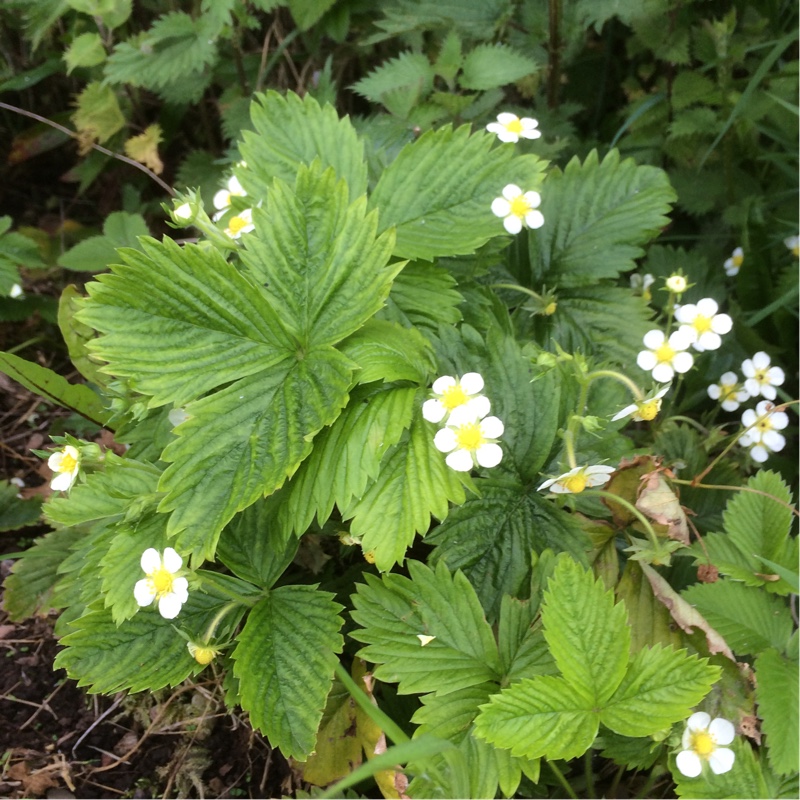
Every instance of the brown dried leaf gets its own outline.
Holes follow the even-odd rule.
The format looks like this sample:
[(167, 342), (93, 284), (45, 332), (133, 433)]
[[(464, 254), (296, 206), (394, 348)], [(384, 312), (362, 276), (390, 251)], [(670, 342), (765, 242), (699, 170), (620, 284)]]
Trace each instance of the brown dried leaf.
[(635, 506), (654, 522), (666, 526), (666, 533), (669, 538), (679, 541), (688, 546), (690, 542), (690, 534), (686, 514), (674, 492), (664, 478), (660, 470), (656, 470), (643, 476)]

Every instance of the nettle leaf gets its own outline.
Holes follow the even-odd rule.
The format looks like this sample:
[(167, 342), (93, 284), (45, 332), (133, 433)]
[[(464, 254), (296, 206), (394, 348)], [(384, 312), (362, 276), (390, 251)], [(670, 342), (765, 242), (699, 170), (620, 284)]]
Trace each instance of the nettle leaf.
[(386, 103), (387, 95), (401, 91), (409, 91), (417, 99), (430, 93), (433, 85), (434, 69), (424, 55), (410, 52), (406, 52), (393, 59), (389, 59), (351, 87), (352, 90), (374, 103)]
[(133, 618), (117, 626), (109, 609), (93, 609), (68, 625), (70, 632), (60, 640), (65, 649), (59, 652), (54, 663), (54, 669), (64, 668), (69, 676), (77, 680), (80, 687), (87, 686), (90, 693), (112, 694), (126, 689), (135, 692), (145, 690), (155, 691), (165, 686), (174, 686), (203, 669), (189, 654), (185, 640), (176, 634), (173, 625), (177, 625), (192, 638), (199, 638), (214, 616), (227, 601), (196, 592), (191, 592), (176, 621), (163, 619), (154, 607), (144, 609)]
[(755, 662), (757, 685), (758, 713), (762, 720), (762, 730), (766, 737), (766, 742), (770, 765), (775, 772), (781, 775), (788, 775), (798, 770), (798, 752), (800, 752), (800, 736), (798, 732), (798, 716), (796, 711), (800, 703), (798, 661), (784, 658), (776, 649), (770, 648), (758, 656)]
[(535, 285), (570, 287), (596, 284), (598, 279), (616, 277), (621, 273), (635, 268), (635, 260), (644, 254), (643, 246), (658, 234), (669, 221), (667, 215), (676, 197), (664, 170), (649, 166), (637, 166), (633, 159), (620, 160), (619, 152), (612, 149), (600, 163), (596, 150), (589, 154), (583, 164), (576, 158), (570, 161), (563, 172), (556, 168), (549, 173), (542, 194), (541, 210), (547, 223), (529, 238), (530, 261)]
[(458, 78), (459, 86), (464, 89), (482, 91), (506, 85), (533, 73), (538, 69), (535, 61), (510, 47), (502, 44), (481, 44), (471, 51), (463, 58), (462, 71)]
[(629, 657), (630, 639), (626, 609), (623, 603), (615, 603), (613, 592), (606, 590), (603, 582), (570, 558), (562, 556), (558, 561), (543, 596), (542, 618), (544, 634), (556, 663), (564, 678), (573, 686), (575, 691), (590, 702), (593, 707), (602, 707), (616, 690), (625, 673)]
[(519, 596), (529, 578), (531, 569), (531, 552), (540, 552), (548, 547), (557, 552), (568, 551), (578, 560), (584, 560), (588, 542), (586, 535), (572, 515), (558, 508), (515, 478), (500, 476), (475, 480), (479, 496), (468, 500), (455, 509), (425, 540), (437, 546), (432, 556), (433, 562), (444, 561), (451, 570), (462, 569), (479, 595), (490, 621), (498, 618), (502, 594)]
[(281, 529), (301, 534), (307, 530), (315, 516), (319, 525), (325, 524), (335, 505), (342, 509), (349, 507), (353, 500), (362, 496), (368, 484), (377, 478), (382, 457), (400, 440), (418, 406), (416, 402), (417, 390), (411, 387), (363, 387), (353, 391), (348, 406), (331, 426), (315, 437), (313, 452), (301, 465), (285, 490), (287, 497), (281, 501), (279, 516)]
[(285, 96), (269, 90), (266, 94), (256, 96), (250, 111), (255, 132), (244, 131), (240, 150), (248, 165), (246, 169), (237, 169), (236, 173), (249, 193), (257, 197), (267, 196), (273, 179), (277, 177), (288, 183), (293, 183), (301, 165), (308, 165), (318, 158), (323, 168), (332, 167), (338, 178), (346, 181), (351, 201), (364, 194), (367, 188), (367, 168), (363, 142), (359, 138), (348, 117), (339, 118), (334, 108), (328, 105), (322, 106), (309, 94), (301, 98), (289, 91)]
[[(701, 550), (697, 545), (692, 547), (695, 556), (704, 563), (709, 559), (722, 573), (751, 586), (763, 586), (769, 592), (788, 595), (793, 589), (784, 579), (774, 580), (759, 556), (770, 560), (787, 569), (795, 570), (797, 563), (797, 539), (790, 536), (792, 495), (787, 486), (776, 472), (762, 470), (748, 480), (748, 487), (763, 493), (738, 492), (729, 503), (723, 515), (723, 522), (726, 533), (711, 533), (704, 538), (705, 548)], [(765, 494), (777, 498), (781, 504)]]
[[(397, 684), (400, 694), (431, 692), (444, 695), (500, 679), (499, 657), (494, 637), (472, 586), (461, 572), (450, 574), (444, 564), (439, 564), (435, 571), (418, 562), (408, 561), (409, 578), (396, 574), (387, 574), (380, 578), (367, 574), (365, 585), (359, 585), (353, 598), (353, 619), (361, 627), (350, 634), (353, 638), (368, 645), (359, 652), (360, 657), (379, 665), (374, 672), (376, 679)], [(424, 646), (418, 635), (436, 637)]]
[(771, 646), (784, 651), (793, 630), (793, 624), (791, 614), (784, 601), (757, 588), (729, 580), (721, 580), (711, 584), (694, 584), (682, 592), (682, 596), (704, 616), (709, 623), (727, 642), (737, 655), (756, 655)]
[(459, 506), (466, 500), (465, 487), (473, 486), (468, 474), (455, 472), (446, 465), (444, 456), (434, 445), (435, 427), (423, 419), (420, 411), (422, 397), (417, 397), (410, 427), (398, 444), (384, 458), (377, 478), (360, 497), (342, 511), (343, 519), (350, 520), (350, 532), (360, 539), (364, 552), (374, 555), (374, 563), (380, 571), (389, 570), (396, 562), (401, 562), (416, 533), (424, 535), (429, 529), (432, 516), (443, 521), (450, 511), (449, 502)]
[(106, 57), (106, 53), (101, 36), (96, 32), (88, 32), (75, 37), (63, 55), (67, 68), (68, 75), (77, 67), (90, 67), (102, 63)]
[(515, 156), (513, 148), (493, 147), (495, 137), (481, 132), (470, 135), (470, 126), (462, 126), (454, 130), (449, 125), (438, 130), (427, 132), (416, 141), (405, 146), (394, 160), (383, 172), (370, 198), (370, 207), (379, 209), (381, 230), (397, 226), (397, 239), (394, 252), (398, 257), (431, 261), (437, 257), (472, 253), (491, 238), (503, 233), (502, 222), (490, 211), (491, 203), (508, 183), (518, 183), (525, 191), (539, 188), (545, 163), (533, 155)]
[(411, 262), (404, 267), (395, 280), (387, 302), (386, 308), (379, 312), (380, 317), (399, 323), (407, 327), (415, 327), (424, 326), (436, 328), (441, 324), (456, 324), (462, 320), (462, 314), (458, 307), (465, 299), (456, 289), (457, 283), (447, 270), (437, 265), (424, 262)]
[(316, 586), (284, 586), (273, 590), (251, 610), (233, 653), (235, 675), (239, 680), (242, 707), (249, 712), (251, 723), (268, 737), (272, 745), (279, 748), (284, 756), (304, 760), (313, 749), (332, 681), (336, 655), (342, 648), (340, 605), (334, 602), (332, 594), (320, 591)]

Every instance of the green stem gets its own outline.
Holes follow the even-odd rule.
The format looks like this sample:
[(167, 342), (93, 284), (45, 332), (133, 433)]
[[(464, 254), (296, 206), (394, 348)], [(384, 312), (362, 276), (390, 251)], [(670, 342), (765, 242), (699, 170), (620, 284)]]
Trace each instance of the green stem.
[(665, 423), (669, 421), (681, 421), (689, 424), (695, 428), (706, 437), (710, 432), (698, 422), (686, 416), (681, 415), (669, 416), (664, 421)]
[(649, 520), (644, 516), (640, 510), (627, 500), (613, 493), (600, 489), (590, 489), (584, 491), (582, 494), (596, 496), (605, 497), (621, 505), (631, 513), (641, 522), (652, 545), (656, 550), (660, 550), (660, 544), (657, 536)]
[(662, 773), (662, 772), (657, 763), (651, 770), (647, 779), (647, 780), (641, 790), (637, 793), (636, 798), (646, 798), (650, 797), (650, 791)]
[(623, 374), (612, 370), (603, 369), (591, 372), (587, 376), (587, 381), (590, 382), (599, 377), (607, 377), (612, 378), (623, 384), (629, 388), (635, 399), (640, 402), (644, 400), (644, 395), (639, 386), (634, 381)]
[(210, 579), (204, 577), (198, 574), (201, 583), (205, 583), (212, 587), (214, 591), (226, 596), (232, 600), (235, 604), (247, 607), (253, 607), (258, 601), (262, 599), (263, 595), (259, 594), (255, 594), (251, 596), (244, 596)]
[(210, 643), (215, 633), (220, 621), (234, 608), (238, 607), (239, 603), (236, 601), (231, 601), (222, 607), (213, 618), (209, 624), (204, 635), (203, 642), (207, 644)]
[(502, 283), (490, 284), (490, 288), (504, 288), (521, 292), (526, 293), (535, 299), (544, 302), (542, 297), (531, 289), (516, 284)]
[(555, 764), (554, 762), (548, 760), (546, 763), (553, 773), (559, 783), (569, 797), (573, 800), (577, 800), (577, 796), (569, 783), (559, 768)]
[(596, 797), (596, 793), (593, 769), (592, 765), (593, 755), (593, 751), (591, 746), (584, 755), (585, 780), (586, 782), (586, 793), (587, 797), (592, 798)]
[(577, 466), (577, 462), (575, 454), (574, 439), (574, 429), (573, 420), (577, 420), (577, 416), (575, 414), (570, 420), (568, 428), (564, 435), (564, 439), (567, 461), (570, 469), (575, 469)]
[(615, 774), (606, 796), (610, 798), (614, 798), (618, 796), (618, 788), (622, 777), (626, 770), (624, 765), (619, 767)]

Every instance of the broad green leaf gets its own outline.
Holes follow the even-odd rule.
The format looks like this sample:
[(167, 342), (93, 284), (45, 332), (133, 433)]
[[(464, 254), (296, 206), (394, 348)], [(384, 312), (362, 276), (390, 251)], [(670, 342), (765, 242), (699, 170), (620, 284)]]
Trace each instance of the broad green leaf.
[[(460, 571), (451, 575), (441, 563), (434, 571), (418, 562), (408, 561), (410, 578), (388, 573), (381, 578), (366, 574), (367, 585), (360, 585), (352, 598), (354, 607), (352, 617), (361, 627), (350, 634), (353, 638), (367, 645), (358, 653), (362, 657), (378, 665), (374, 672), (376, 679), (397, 684), (400, 694), (431, 692), (443, 695), (499, 679), (499, 658), (494, 638), (472, 586)], [(436, 637), (424, 645), (419, 635)]]
[(503, 233), (502, 222), (490, 211), (491, 204), (507, 183), (516, 182), (526, 191), (539, 188), (545, 163), (534, 156), (514, 156), (513, 148), (500, 147), (492, 148), (494, 137), (483, 133), (470, 134), (469, 125), (454, 130), (447, 126), (439, 130), (427, 132), (416, 141), (405, 146), (382, 174), (370, 198), (370, 207), (379, 209), (381, 229), (397, 226), (397, 239), (394, 252), (398, 257), (431, 261), (437, 257), (472, 253), (491, 238)]
[(793, 625), (789, 609), (783, 600), (760, 589), (729, 580), (721, 580), (710, 584), (694, 584), (682, 592), (683, 598), (698, 610), (726, 641), (734, 652), (740, 656), (749, 655), (754, 656), (770, 647), (784, 649), (792, 633)]
[(151, 396), (150, 407), (173, 403), (178, 406), (218, 386), (285, 362), (296, 347), (261, 290), (214, 249), (203, 249), (194, 245), (179, 246), (170, 240), (140, 239), (144, 252), (121, 250), (122, 264), (113, 264), (112, 272), (87, 285), (89, 297), (76, 318), (105, 334), (88, 346), (92, 354), (109, 362), (103, 371), (117, 376), (130, 378), (131, 388)]
[(425, 55), (406, 51), (395, 58), (387, 60), (351, 87), (352, 90), (374, 103), (384, 103), (392, 113), (397, 113), (391, 106), (392, 96), (396, 96), (398, 92), (406, 92), (411, 99), (405, 111), (410, 111), (411, 105), (429, 94), (433, 86), (434, 70)]
[(103, 62), (107, 55), (100, 35), (96, 32), (87, 32), (74, 38), (64, 53), (63, 58), (66, 63), (68, 76), (77, 67), (92, 67)]
[(174, 686), (203, 669), (190, 655), (184, 639), (176, 634), (173, 625), (177, 625), (192, 638), (199, 638), (225, 601), (197, 592), (190, 592), (189, 599), (174, 622), (162, 618), (154, 607), (144, 609), (117, 627), (108, 609), (93, 609), (69, 625), (70, 632), (60, 640), (65, 649), (56, 656), (54, 669), (62, 668), (90, 693), (112, 694), (126, 689), (132, 692), (145, 690), (154, 691), (165, 686)]
[(178, 438), (168, 445), (161, 458), (171, 464), (164, 472), (159, 487), (166, 494), (158, 509), (171, 512), (168, 531), (177, 537), (173, 546), (182, 553), (192, 553), (193, 558), (212, 558), (219, 533), (234, 515), (258, 499), (277, 490), (311, 451), (313, 436), (336, 418), (347, 402), (353, 365), (333, 348), (325, 347), (306, 352), (302, 360), (293, 359), (276, 368), (243, 378), (218, 392), (186, 405), (189, 418), (177, 428)]
[(649, 769), (661, 754), (663, 749), (663, 742), (655, 742), (650, 738), (638, 738), (624, 737), (609, 730), (603, 730), (593, 744), (593, 748), (599, 750), (602, 757), (612, 760), (618, 766), (642, 770)]
[(349, 191), (349, 198), (352, 202), (367, 191), (367, 170), (364, 147), (348, 117), (339, 118), (334, 108), (328, 105), (322, 106), (308, 93), (303, 99), (290, 92), (283, 96), (272, 90), (265, 94), (256, 96), (250, 111), (255, 132), (244, 131), (240, 150), (248, 165), (246, 169), (238, 169), (236, 173), (249, 193), (257, 197), (267, 197), (274, 178), (279, 178), (292, 185), (301, 165), (309, 165), (318, 158), (323, 168), (332, 167), (337, 178), (345, 180)]
[(531, 628), (538, 611), (538, 598), (533, 599), (521, 600), (505, 594), (502, 598), (497, 630), (498, 649), (501, 661), (501, 669), (504, 675), (508, 674), (523, 644), (531, 632)]
[(630, 644), (627, 613), (623, 603), (615, 604), (613, 592), (605, 589), (603, 583), (568, 556), (562, 556), (558, 561), (544, 593), (542, 611), (544, 634), (556, 663), (564, 678), (573, 686), (575, 693), (588, 700), (593, 708), (602, 707), (614, 693), (623, 677), (628, 663)]
[(450, 512), (449, 516), (426, 538), (427, 543), (438, 545), (432, 556), (434, 562), (444, 561), (451, 570), (462, 569), (477, 592), (490, 620), (498, 619), (502, 594), (519, 596), (530, 575), (530, 556), (532, 551), (539, 552), (549, 547), (557, 552), (566, 551), (583, 562), (588, 542), (586, 535), (572, 515), (558, 508), (515, 478), (498, 476), (475, 481), (480, 496), (470, 498)]
[(394, 243), (391, 232), (376, 238), (377, 215), (366, 213), (366, 201), (362, 198), (348, 205), (346, 182), (337, 180), (331, 169), (320, 174), (319, 170), (300, 170), (294, 189), (277, 179), (268, 195), (266, 212), (256, 208), (253, 219), (260, 235), (247, 237), (242, 260), (256, 280), (264, 285), (263, 293), (275, 313), (302, 348), (334, 344), (353, 333), (371, 316), (382, 307), (394, 277), (403, 266), (402, 262), (386, 266)]
[(465, 300), (456, 289), (457, 285), (456, 280), (443, 267), (425, 262), (411, 262), (404, 267), (395, 280), (388, 298), (386, 308), (379, 312), (379, 316), (407, 327), (426, 326), (436, 328), (441, 324), (455, 324), (461, 321), (462, 315), (458, 307)]
[(676, 197), (665, 172), (655, 167), (637, 166), (632, 159), (621, 160), (618, 152), (612, 149), (601, 163), (596, 151), (592, 151), (582, 165), (576, 156), (563, 171), (556, 168), (551, 171), (543, 188), (541, 210), (545, 218), (545, 225), (528, 239), (534, 285), (569, 287), (593, 285), (601, 278), (615, 278), (619, 273), (634, 269), (636, 259), (644, 254), (643, 248), (668, 222), (667, 215)]
[(368, 484), (378, 477), (381, 460), (388, 450), (398, 442), (407, 428), (418, 405), (415, 401), (417, 390), (410, 387), (387, 387), (376, 390), (372, 386), (354, 390), (347, 407), (332, 425), (316, 437), (311, 455), (302, 463), (285, 490), (288, 495), (280, 507), (280, 528), (285, 531), (293, 531), (299, 535), (306, 531), (316, 515), (318, 525), (325, 524), (336, 504), (342, 510), (362, 496)]
[(798, 732), (798, 717), (797, 710), (800, 704), (798, 661), (785, 658), (777, 650), (770, 648), (758, 656), (755, 662), (757, 686), (758, 713), (762, 720), (762, 731), (766, 736), (766, 742), (770, 765), (775, 772), (781, 775), (787, 775), (798, 772), (798, 752), (800, 752), (800, 738)]
[(614, 694), (606, 703), (600, 714), (602, 723), (619, 734), (632, 737), (650, 736), (689, 716), (693, 709), (708, 693), (720, 674), (720, 668), (708, 664), (708, 660), (668, 647), (657, 646), (640, 650), (633, 659), (624, 678)]
[(51, 402), (69, 409), (100, 426), (106, 425), (111, 414), (104, 408), (101, 398), (87, 386), (82, 384), (72, 384), (60, 375), (49, 369), (10, 353), (0, 352), (0, 371), (21, 384), (34, 393)]
[(409, 430), (384, 458), (377, 478), (364, 493), (342, 511), (343, 519), (350, 520), (350, 532), (360, 539), (364, 552), (373, 554), (377, 568), (382, 571), (389, 570), (396, 562), (401, 562), (416, 533), (425, 534), (431, 525), (431, 517), (444, 521), (450, 512), (450, 503), (461, 505), (466, 501), (465, 486), (471, 487), (471, 480), (462, 473), (457, 473), (446, 465), (444, 456), (433, 444), (435, 429), (433, 425), (422, 418), (418, 397)]
[(540, 676), (532, 679), (525, 679), (491, 697), (489, 703), (483, 706), (475, 722), (477, 736), (501, 748), (509, 749), (512, 755), (531, 759), (542, 757), (552, 760), (574, 758), (583, 754), (590, 746), (598, 731), (599, 715), (591, 702), (574, 690), (573, 686), (561, 677)]
[(301, 31), (309, 30), (334, 4), (335, 0), (288, 0), (288, 7), (293, 19)]
[(233, 653), (235, 675), (239, 679), (242, 707), (249, 712), (251, 723), (268, 737), (272, 746), (280, 749), (284, 756), (304, 761), (313, 749), (317, 731), (331, 686), (336, 655), (342, 648), (340, 606), (333, 602), (333, 595), (319, 590), (316, 586), (282, 586), (272, 591), (251, 610)]
[(506, 45), (500, 44), (483, 44), (477, 46), (463, 58), (462, 71), (458, 78), (459, 86), (464, 89), (483, 91), (512, 83), (536, 71), (538, 66), (535, 61)]
[(142, 250), (137, 237), (149, 235), (149, 230), (142, 216), (121, 211), (112, 213), (105, 221), (102, 236), (93, 236), (83, 240), (59, 256), (58, 264), (70, 270), (81, 271), (96, 271), (105, 270), (109, 265), (118, 261), (117, 248), (126, 247)]
[(26, 500), (18, 497), (19, 491), (18, 487), (6, 481), (0, 481), (0, 532), (13, 530), (34, 524), (40, 518), (42, 502), (41, 498), (33, 497)]
[(372, 319), (340, 345), (340, 350), (360, 368), (356, 379), (363, 384), (375, 381), (411, 381), (417, 384), (425, 384), (435, 367), (430, 343), (418, 330), (382, 320)]
[(222, 531), (219, 541), (216, 556), (224, 565), (241, 578), (266, 589), (271, 587), (292, 561), (297, 551), (298, 543), (296, 537), (283, 535), (283, 531), (276, 521), (273, 508), (268, 501), (257, 501), (234, 517)]
[(10, 575), (3, 582), (4, 592), (3, 607), (12, 621), (20, 621), (35, 615), (46, 615), (51, 609), (51, 599), (55, 583), (58, 579), (58, 568), (68, 555), (73, 544), (80, 539), (83, 534), (79, 531), (69, 529), (49, 532), (43, 537), (35, 539), (32, 546), (26, 550), (24, 556), (15, 562)]
[(428, 734), (459, 744), (469, 734), (475, 717), (478, 713), (480, 706), (488, 701), (491, 696), (500, 690), (496, 682), (487, 682), (463, 688), (454, 692), (425, 694), (420, 698), (422, 704), (415, 712), (411, 721), (418, 726), (414, 733), (415, 737)]
[(64, 288), (59, 299), (58, 312), (58, 325), (68, 349), (70, 359), (81, 374), (88, 380), (102, 386), (107, 378), (100, 373), (100, 366), (89, 358), (87, 344), (93, 337), (93, 332), (90, 327), (78, 321), (75, 316), (79, 310), (82, 297), (74, 285), (70, 284)]

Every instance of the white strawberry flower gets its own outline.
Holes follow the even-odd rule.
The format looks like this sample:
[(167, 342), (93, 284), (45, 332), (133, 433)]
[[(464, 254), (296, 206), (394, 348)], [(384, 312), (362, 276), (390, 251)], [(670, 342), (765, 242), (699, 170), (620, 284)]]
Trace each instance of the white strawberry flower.
[(740, 382), (736, 373), (730, 371), (723, 374), (720, 378), (718, 383), (709, 385), (707, 391), (710, 398), (718, 400), (725, 411), (734, 411), (738, 409), (741, 403), (745, 402), (749, 398), (749, 394)]
[(457, 471), (466, 472), (477, 466), (488, 468), (496, 467), (502, 459), (502, 450), (496, 440), (503, 434), (504, 428), (502, 421), (494, 416), (482, 418), (466, 405), (462, 405), (451, 412), (445, 427), (439, 430), (434, 438), (434, 445), (441, 452), (448, 454), (445, 460), (447, 465)]
[(604, 465), (591, 465), (582, 467), (576, 467), (558, 477), (547, 480), (539, 486), (537, 491), (549, 488), (552, 493), (570, 493), (577, 494), (582, 492), (588, 487), (595, 487), (603, 485), (608, 482), (611, 474), (615, 471), (615, 467)]
[(432, 423), (439, 423), (447, 417), (457, 408), (467, 406), (477, 418), (483, 418), (490, 411), (490, 401), (480, 393), (484, 387), (484, 381), (481, 375), (475, 372), (469, 372), (460, 377), (446, 376), (439, 377), (432, 385), (433, 397), (425, 402), (422, 407), (423, 418)]
[(766, 352), (760, 350), (750, 359), (746, 359), (742, 364), (742, 370), (746, 379), (744, 385), (745, 389), (752, 398), (760, 395), (769, 400), (774, 400), (777, 394), (775, 387), (782, 385), (785, 379), (784, 371), (779, 367), (771, 365), (770, 358)]
[(167, 619), (173, 619), (178, 616), (181, 606), (188, 600), (188, 580), (184, 577), (176, 577), (183, 564), (181, 556), (170, 546), (164, 549), (163, 558), (155, 548), (147, 548), (142, 555), (140, 564), (147, 577), (135, 583), (134, 595), (139, 607), (145, 607), (156, 601), (160, 615)]
[(783, 240), (785, 245), (793, 254), (796, 257), (800, 256), (800, 236), (795, 235), (787, 238)]
[(735, 758), (734, 752), (723, 745), (731, 744), (735, 737), (735, 728), (731, 722), (723, 718), (716, 718), (712, 721), (710, 715), (705, 712), (696, 712), (687, 721), (687, 725), (682, 738), (681, 749), (676, 758), (676, 767), (684, 776), (692, 778), (697, 777), (701, 774), (704, 763), (708, 764), (714, 774), (722, 774), (732, 769)]
[(47, 465), (56, 474), (49, 484), (54, 491), (68, 491), (79, 475), (81, 458), (78, 449), (71, 445), (67, 445), (63, 448), (51, 454), (48, 459)]
[(788, 415), (782, 411), (773, 411), (774, 405), (766, 399), (757, 404), (756, 410), (746, 409), (742, 416), (742, 425), (747, 429), (738, 440), (742, 446), (750, 447), (750, 455), (755, 461), (762, 463), (767, 460), (770, 454), (781, 450), (785, 447), (786, 441), (784, 436), (777, 432), (788, 426), (789, 420)]
[(736, 247), (729, 258), (723, 264), (727, 276), (733, 277), (733, 276), (737, 275), (743, 263), (744, 257), (744, 250), (740, 247)]
[(252, 209), (245, 209), (229, 219), (224, 232), (233, 239), (237, 239), (243, 234), (254, 230), (254, 225), (252, 222)]
[(623, 409), (612, 417), (612, 421), (616, 421), (630, 415), (634, 421), (650, 421), (654, 419), (660, 411), (662, 403), (662, 399), (669, 390), (671, 385), (668, 384), (650, 393), (641, 401), (637, 401)]
[(541, 212), (537, 210), (541, 202), (541, 197), (539, 193), (534, 191), (523, 192), (517, 185), (509, 184), (502, 191), (502, 197), (497, 198), (492, 202), (491, 211), (496, 216), (503, 218), (503, 223), (506, 231), (512, 234), (518, 234), (522, 229), (523, 225), (534, 230), (544, 225), (544, 218)]
[(247, 196), (247, 192), (243, 188), (235, 175), (229, 178), (226, 184), (226, 188), (219, 191), (214, 195), (213, 202), (214, 207), (221, 213), (215, 216), (215, 221), (230, 208), (233, 197), (242, 197)]
[(10, 288), (8, 296), (13, 299), (19, 299), (24, 297), (24, 292), (20, 284), (15, 283)]
[(651, 371), (653, 379), (660, 383), (669, 383), (676, 373), (685, 373), (693, 366), (693, 356), (686, 351), (692, 342), (685, 332), (679, 330), (672, 333), (668, 340), (662, 331), (655, 329), (648, 332), (643, 338), (643, 343), (647, 349), (640, 352), (637, 357), (637, 363), (639, 367), (647, 371)]
[(688, 335), (694, 349), (700, 352), (718, 349), (721, 344), (721, 334), (727, 333), (731, 330), (733, 322), (730, 316), (726, 314), (718, 314), (718, 305), (716, 301), (710, 298), (704, 298), (696, 304), (685, 304), (676, 308), (674, 314), (677, 321), (681, 323), (680, 330)]
[(502, 112), (497, 117), (497, 121), (487, 125), (486, 130), (496, 134), (501, 141), (507, 143), (517, 143), (520, 137), (527, 139), (535, 139), (541, 137), (541, 132), (537, 129), (538, 125), (537, 120), (525, 117), (521, 118), (510, 112)]

